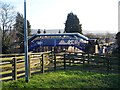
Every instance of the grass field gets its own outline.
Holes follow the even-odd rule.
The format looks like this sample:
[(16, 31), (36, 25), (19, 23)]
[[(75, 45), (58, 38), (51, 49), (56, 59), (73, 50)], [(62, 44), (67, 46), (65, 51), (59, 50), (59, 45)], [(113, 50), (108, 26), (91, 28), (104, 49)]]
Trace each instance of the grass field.
[(120, 82), (119, 81), (120, 75), (116, 74), (104, 74), (93, 72), (86, 71), (80, 70), (64, 70), (66, 71), (61, 70), (60, 71), (52, 72), (47, 72), (43, 74), (32, 75), (31, 79), (30, 77), (30, 82), (28, 83), (25, 82), (24, 78), (18, 79), (17, 81), (13, 81), (3, 82), (2, 85), (2, 90), (18, 90), (18, 88), (21, 88), (33, 90), (36, 88), (85, 88), (89, 90), (91, 87), (91, 89), (94, 88), (100, 88), (100, 89), (101, 90), (101, 88), (116, 88), (116, 89), (119, 88), (120, 90), (120, 84), (119, 86)]

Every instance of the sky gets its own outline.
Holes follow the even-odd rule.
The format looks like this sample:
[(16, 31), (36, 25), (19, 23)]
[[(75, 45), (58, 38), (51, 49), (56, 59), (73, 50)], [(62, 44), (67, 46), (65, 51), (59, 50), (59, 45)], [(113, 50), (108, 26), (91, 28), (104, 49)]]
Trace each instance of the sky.
[[(82, 30), (85, 32), (98, 32), (103, 33), (105, 32), (114, 33), (118, 32), (118, 0), (26, 0), (27, 8), (27, 18), (30, 22), (32, 30), (33, 29), (64, 29), (65, 25), (64, 24), (67, 18), (68, 13), (72, 12), (77, 15), (78, 19), (79, 17), (80, 24), (82, 24)], [(20, 12), (20, 13), (24, 14), (24, 0), (4, 0), (4, 2), (10, 3), (10, 4), (15, 6), (16, 11)]]

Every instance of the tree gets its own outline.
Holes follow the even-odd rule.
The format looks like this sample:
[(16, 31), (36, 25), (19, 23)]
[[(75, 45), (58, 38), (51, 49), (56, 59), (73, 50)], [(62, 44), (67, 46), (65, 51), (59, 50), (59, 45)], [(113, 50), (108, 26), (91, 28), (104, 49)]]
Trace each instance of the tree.
[(27, 24), (28, 36), (30, 36), (31, 32), (31, 26), (29, 20), (27, 20)]
[(95, 34), (91, 33), (89, 33), (85, 34), (86, 37), (91, 38), (95, 38), (96, 37)]
[(39, 35), (41, 32), (39, 28), (37, 32)]
[(61, 33), (60, 29), (58, 33)]
[[(21, 50), (20, 48), (21, 52), (24, 52), (24, 20), (23, 15), (18, 12), (17, 11), (16, 21), (14, 25), (14, 31), (15, 29), (17, 36), (17, 40), (19, 41), (16, 41), (20, 44)], [(29, 20), (27, 20), (27, 25), (28, 37), (30, 35), (31, 31), (31, 26)]]
[[(16, 30), (18, 38), (19, 38), (19, 42), (25, 41), (24, 40), (24, 20), (23, 15), (18, 12), (16, 17), (16, 21), (14, 25), (14, 29)], [(27, 24), (28, 36), (30, 35), (31, 31), (31, 26), (29, 21), (27, 19)]]
[(4, 33), (9, 30), (12, 25), (14, 24), (15, 20), (16, 13), (15, 12), (14, 7), (9, 4), (4, 3), (0, 3), (0, 25)]
[(46, 31), (45, 28), (43, 32), (45, 35)]
[(17, 36), (20, 42), (24, 40), (24, 33), (23, 35), (24, 31), (24, 25), (23, 21), (24, 23), (23, 15), (18, 12), (16, 17), (16, 21), (14, 25), (14, 28), (17, 33)]
[(16, 13), (15, 12), (14, 7), (9, 4), (4, 3), (0, 3), (0, 25), (2, 32), (2, 53), (8, 53), (9, 51), (11, 42), (10, 41), (10, 28), (11, 30), (13, 23), (14, 25), (15, 17)]
[(120, 33), (119, 31), (116, 35), (116, 40), (118, 47), (119, 52), (120, 50)]
[(83, 25), (81, 25), (77, 16), (78, 15), (72, 14), (74, 13), (69, 13), (67, 17), (67, 19), (65, 25), (65, 31), (63, 32), (70, 33), (81, 33), (82, 35), (82, 27), (81, 26)]

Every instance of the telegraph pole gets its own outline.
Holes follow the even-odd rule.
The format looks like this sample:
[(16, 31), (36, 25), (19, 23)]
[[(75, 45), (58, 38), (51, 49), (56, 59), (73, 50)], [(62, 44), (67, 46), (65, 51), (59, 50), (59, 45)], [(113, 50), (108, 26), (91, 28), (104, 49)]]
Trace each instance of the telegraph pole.
[(27, 23), (26, 16), (26, 0), (24, 0), (24, 45), (25, 59), (25, 81), (28, 82), (29, 82), (29, 77), (28, 72), (29, 74), (28, 69), (29, 66), (28, 65), (28, 42), (27, 38), (28, 34), (27, 36), (28, 32), (27, 34), (27, 25), (26, 21)]

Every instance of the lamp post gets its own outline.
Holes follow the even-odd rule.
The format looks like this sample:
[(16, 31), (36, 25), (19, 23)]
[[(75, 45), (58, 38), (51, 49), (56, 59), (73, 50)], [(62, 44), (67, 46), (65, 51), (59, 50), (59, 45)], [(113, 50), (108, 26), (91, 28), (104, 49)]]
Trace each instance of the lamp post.
[(25, 59), (25, 81), (28, 82), (29, 82), (29, 77), (28, 72), (29, 74), (28, 69), (29, 66), (28, 65), (28, 43), (27, 36), (28, 32), (27, 34), (27, 29), (26, 20), (27, 22), (26, 17), (26, 0), (24, 0), (24, 45)]

